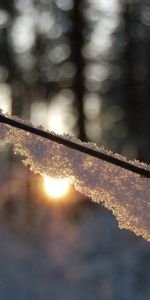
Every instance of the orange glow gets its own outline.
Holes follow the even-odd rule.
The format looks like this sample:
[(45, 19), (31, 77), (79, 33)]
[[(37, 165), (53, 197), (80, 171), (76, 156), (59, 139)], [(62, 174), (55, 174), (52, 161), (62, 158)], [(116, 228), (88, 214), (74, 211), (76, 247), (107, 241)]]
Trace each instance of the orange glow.
[(48, 196), (52, 198), (57, 199), (61, 198), (66, 195), (69, 190), (70, 185), (69, 182), (68, 178), (59, 179), (50, 177), (44, 177), (44, 189)]

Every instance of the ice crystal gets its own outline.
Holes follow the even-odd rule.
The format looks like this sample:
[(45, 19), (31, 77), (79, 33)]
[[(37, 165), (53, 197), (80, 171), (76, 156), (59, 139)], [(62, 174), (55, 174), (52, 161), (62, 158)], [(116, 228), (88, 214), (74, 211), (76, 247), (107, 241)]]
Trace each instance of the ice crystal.
[[(23, 158), (22, 160), (25, 166), (29, 166), (31, 171), (43, 175), (47, 175), (55, 177), (69, 177), (75, 188), (77, 190), (97, 203), (101, 203), (113, 213), (116, 217), (120, 228), (124, 228), (132, 231), (138, 235), (141, 235), (150, 242), (150, 185), (149, 179), (136, 174), (116, 166), (112, 164), (92, 157), (86, 154), (71, 149), (67, 147), (40, 137), (9, 126), (4, 124), (0, 124), (0, 138), (1, 142), (9, 143), (13, 144), (15, 154), (20, 154)], [(63, 137), (85, 145), (91, 148), (102, 151), (108, 154), (125, 160), (125, 158), (99, 147), (91, 143), (83, 143), (71, 136), (65, 135)], [(149, 166), (146, 165), (137, 161), (133, 161), (132, 163), (149, 169)]]

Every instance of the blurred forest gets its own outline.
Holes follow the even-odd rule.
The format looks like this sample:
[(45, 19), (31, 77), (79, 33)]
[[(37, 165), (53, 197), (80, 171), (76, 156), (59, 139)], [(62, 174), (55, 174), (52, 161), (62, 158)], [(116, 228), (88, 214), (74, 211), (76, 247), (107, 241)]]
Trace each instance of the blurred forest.
[(106, 1), (86, 0), (82, 1), (64, 0), (42, 0), (36, 1), (28, 0), (4, 1), (0, 0), (0, 105), (14, 114), (44, 125), (50, 129), (61, 133), (66, 132), (73, 133), (84, 141), (89, 140), (101, 144), (130, 158), (137, 158), (146, 162), (150, 162), (149, 145), (150, 120), (149, 115), (150, 106), (149, 102), (150, 88), (149, 80), (150, 74), (150, 60), (149, 56), (150, 46), (150, 8), (149, 1)]
[[(73, 134), (83, 141), (91, 141), (124, 155), (131, 159), (138, 159), (150, 164), (150, 32), (150, 2), (146, 0), (18, 0), (0, 0), (0, 108), (10, 113), (44, 126), (50, 130), (60, 134), (67, 133)], [(39, 207), (49, 211), (51, 221), (53, 225), (50, 231), (53, 236), (53, 228), (59, 236), (57, 225), (60, 224), (66, 231), (66, 223), (62, 225), (66, 217), (76, 221), (76, 230), (83, 221), (79, 220), (86, 205), (87, 215), (89, 217), (89, 201), (81, 202), (82, 196), (72, 190), (72, 204), (60, 204), (61, 209), (40, 200), (46, 197), (41, 191), (42, 180), (38, 176), (34, 176), (17, 162), (18, 158), (14, 157), (10, 148), (3, 145), (0, 149), (1, 174), (0, 179), (1, 194), (0, 199), (1, 223), (10, 224), (11, 229), (25, 222), (26, 226), (33, 234), (33, 227), (40, 228), (41, 224), (45, 218)], [(130, 283), (128, 283), (129, 292), (120, 298), (121, 289), (114, 292), (113, 288), (115, 283), (112, 279), (112, 287), (109, 286), (111, 279), (103, 283), (106, 293), (100, 294), (104, 300), (118, 299), (149, 299), (150, 294), (147, 285), (144, 292), (143, 286), (130, 298)], [(104, 216), (110, 220), (107, 213), (95, 204), (91, 204), (90, 209), (95, 214), (97, 210), (105, 224)], [(137, 245), (135, 240), (130, 233), (125, 235), (125, 240), (121, 242), (122, 248), (126, 241), (129, 246), (130, 240)], [(77, 295), (59, 298), (55, 295), (54, 299), (82, 299), (85, 295), (83, 291), (81, 298)], [(138, 241), (139, 252), (145, 251), (147, 243)], [(112, 223), (112, 229), (114, 233), (114, 221), (108, 221), (110, 228)], [(49, 299), (46, 295), (35, 299)], [(113, 234), (114, 239), (119, 239), (118, 234)], [(86, 299), (94, 299), (90, 293)], [(141, 254), (141, 261), (145, 261), (143, 254)], [(30, 299), (21, 296), (17, 299)], [(13, 299), (7, 296), (1, 299)], [(150, 262), (150, 255), (146, 255)], [(150, 275), (147, 270), (147, 279)], [(137, 283), (141, 282), (138, 276)]]

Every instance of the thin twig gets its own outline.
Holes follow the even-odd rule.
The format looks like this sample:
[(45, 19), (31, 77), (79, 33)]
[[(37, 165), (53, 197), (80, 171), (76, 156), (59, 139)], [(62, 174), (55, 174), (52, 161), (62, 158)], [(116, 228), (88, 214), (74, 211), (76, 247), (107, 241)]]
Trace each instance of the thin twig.
[(6, 124), (20, 129), (34, 134), (50, 140), (68, 147), (72, 149), (76, 150), (89, 155), (93, 157), (97, 158), (115, 165), (128, 170), (132, 172), (136, 173), (145, 177), (150, 178), (150, 170), (145, 169), (134, 165), (128, 162), (96, 150), (90, 148), (84, 145), (82, 145), (72, 141), (48, 132), (42, 130), (23, 123), (20, 121), (16, 121), (18, 120), (11, 119), (0, 114), (0, 122), (4, 123)]

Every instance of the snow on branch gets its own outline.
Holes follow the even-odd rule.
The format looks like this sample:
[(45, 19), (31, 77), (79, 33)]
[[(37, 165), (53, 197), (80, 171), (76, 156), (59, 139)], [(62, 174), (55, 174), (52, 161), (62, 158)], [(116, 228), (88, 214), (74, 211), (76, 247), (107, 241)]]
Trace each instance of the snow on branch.
[[(101, 203), (110, 210), (111, 210), (116, 217), (120, 228), (128, 229), (150, 241), (150, 197), (149, 178), (144, 177), (115, 165), (110, 162), (101, 160), (58, 143), (54, 141), (48, 140), (43, 137), (13, 127), (6, 124), (0, 123), (0, 142), (10, 143), (13, 144), (15, 154), (20, 154), (23, 158), (22, 160), (25, 166), (29, 166), (31, 171), (41, 174), (43, 176), (47, 175), (55, 177), (69, 177), (76, 190), (89, 197), (94, 201), (98, 203)], [(102, 153), (107, 156), (110, 156), (122, 161), (127, 162), (125, 158), (121, 156), (97, 147), (97, 146), (91, 143), (83, 143), (71, 136), (65, 135), (62, 138)], [(149, 175), (150, 167), (137, 161), (129, 162), (129, 163), (136, 167), (147, 171)], [(22, 123), (32, 126), (29, 122), (22, 121)], [(14, 117), (10, 117), (18, 122), (20, 120)], [(59, 136), (52, 133), (54, 136), (59, 137)], [(39, 129), (43, 129), (42, 127), (38, 127)]]

